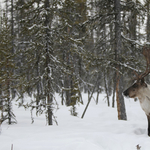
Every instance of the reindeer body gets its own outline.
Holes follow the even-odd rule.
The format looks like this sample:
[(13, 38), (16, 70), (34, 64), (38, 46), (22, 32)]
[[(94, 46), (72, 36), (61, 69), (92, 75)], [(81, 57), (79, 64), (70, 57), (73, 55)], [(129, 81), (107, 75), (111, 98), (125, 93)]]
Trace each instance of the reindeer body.
[(147, 117), (148, 121), (148, 134), (150, 137), (150, 85), (148, 85), (148, 84), (144, 82), (144, 77), (142, 80), (136, 81), (133, 85), (123, 92), (123, 93), (126, 97), (135, 98), (137, 97), (139, 99), (141, 107), (145, 113)]
[(148, 134), (150, 137), (150, 84), (149, 86), (146, 82), (145, 84), (144, 77), (146, 77), (150, 72), (150, 47), (144, 46), (143, 49), (142, 53), (144, 56), (146, 60), (146, 64), (147, 64), (145, 72), (139, 75), (139, 74), (134, 71), (134, 72), (136, 76), (136, 80), (134, 84), (122, 93), (126, 96), (131, 98), (135, 98), (138, 97), (141, 106), (147, 116), (148, 122)]
[(139, 90), (139, 92), (138, 96), (137, 96), (140, 102), (141, 107), (147, 116), (150, 116), (150, 85), (147, 84), (147, 88), (146, 88)]

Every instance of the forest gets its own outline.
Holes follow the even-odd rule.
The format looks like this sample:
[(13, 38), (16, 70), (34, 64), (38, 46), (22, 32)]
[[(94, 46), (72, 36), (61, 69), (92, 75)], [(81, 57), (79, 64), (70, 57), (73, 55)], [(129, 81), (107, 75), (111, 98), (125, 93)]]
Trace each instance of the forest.
[[(142, 49), (145, 45), (149, 46), (150, 38), (150, 0), (139, 0), (5, 0), (2, 4), (0, 11), (0, 97), (0, 125), (6, 120), (10, 125), (17, 122), (15, 114), (12, 107), (13, 101), (17, 98), (18, 107), (23, 107), (27, 109), (35, 110), (37, 116), (45, 112), (48, 125), (53, 125), (55, 118), (54, 109), (57, 109), (58, 102), (55, 93), (59, 94), (61, 98), (61, 104), (71, 107), (71, 115), (77, 116), (76, 105), (84, 103), (82, 96), (83, 93), (88, 93), (88, 100), (89, 104), (93, 94), (96, 93), (96, 105), (99, 101), (99, 94), (105, 92), (108, 107), (117, 107), (119, 120), (127, 120), (124, 98), (122, 94), (126, 87), (132, 84), (134, 76), (133, 72), (135, 71), (139, 73), (144, 71), (146, 66), (145, 60), (142, 54)], [(27, 103), (24, 100), (25, 94), (32, 98)], [(110, 96), (112, 96), (112, 100), (110, 102)], [(115, 101), (117, 102), (117, 106), (115, 106)]]

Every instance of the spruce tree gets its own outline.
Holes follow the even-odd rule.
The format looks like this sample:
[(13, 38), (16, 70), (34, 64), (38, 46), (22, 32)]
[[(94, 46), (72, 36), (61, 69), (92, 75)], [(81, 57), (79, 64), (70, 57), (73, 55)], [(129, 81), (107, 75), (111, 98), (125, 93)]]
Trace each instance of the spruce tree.
[(12, 51), (12, 40), (13, 38), (11, 34), (11, 26), (9, 23), (5, 13), (4, 14), (2, 20), (2, 22), (0, 32), (0, 69), (0, 87), (1, 87), (0, 91), (1, 95), (0, 94), (1, 105), (1, 109), (2, 113), (1, 117), (1, 122), (7, 120), (8, 120), (8, 124), (11, 124), (16, 122), (15, 116), (13, 112), (12, 104), (12, 100), (13, 100), (11, 91), (12, 87), (14, 90), (15, 86), (14, 84), (13, 84), (16, 79), (16, 75), (14, 74), (15, 64), (14, 59), (15, 55)]
[(36, 114), (40, 114), (44, 112), (46, 112), (46, 118), (48, 122), (48, 126), (53, 124), (53, 112), (54, 96), (55, 88), (57, 84), (55, 79), (56, 75), (54, 74), (58, 68), (60, 64), (55, 54), (54, 43), (54, 37), (56, 37), (55, 29), (53, 25), (55, 21), (55, 14), (57, 9), (58, 3), (57, 1), (51, 1), (47, 0), (40, 2), (42, 1), (36, 1), (36, 0), (31, 2), (23, 3), (18, 7), (18, 11), (24, 11), (25, 12), (23, 16), (25, 19), (21, 23), (22, 27), (21, 28), (21, 35), (24, 35), (26, 37), (23, 41), (22, 45), (27, 42), (26, 47), (22, 46), (22, 50), (21, 50), (25, 58), (24, 62), (25, 66), (23, 67), (26, 72), (26, 83), (24, 86), (24, 90), (22, 91), (26, 91), (30, 95), (34, 95), (35, 99), (35, 101), (30, 101), (32, 102), (28, 104), (24, 107), (31, 107), (31, 109), (37, 108), (36, 109)]
[[(63, 74), (61, 74), (62, 84), (61, 83), (62, 89), (62, 103), (65, 101), (66, 106), (72, 106), (72, 108), (71, 112), (75, 112), (75, 106), (77, 102), (81, 102), (81, 91), (80, 87), (82, 83), (81, 77), (83, 80), (83, 72), (84, 74), (83, 68), (83, 64), (82, 59), (84, 52), (84, 47), (83, 42), (85, 42), (84, 37), (85, 39), (85, 34), (86, 30), (82, 25), (83, 22), (87, 20), (86, 11), (86, 0), (82, 1), (75, 1), (65, 0), (62, 4), (62, 8), (59, 9), (59, 14), (60, 20), (58, 25), (58, 29), (57, 29), (59, 33), (57, 44), (58, 47), (57, 52), (60, 59), (63, 65)], [(75, 114), (76, 116), (76, 113), (72, 114), (74, 115)]]

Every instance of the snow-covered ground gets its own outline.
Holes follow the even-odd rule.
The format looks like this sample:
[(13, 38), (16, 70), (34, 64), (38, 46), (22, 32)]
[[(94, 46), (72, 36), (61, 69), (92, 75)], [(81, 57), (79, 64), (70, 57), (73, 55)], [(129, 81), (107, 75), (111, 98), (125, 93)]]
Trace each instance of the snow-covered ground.
[(30, 110), (24, 110), (24, 108), (18, 108), (14, 104), (14, 111), (16, 115), (18, 123), (14, 125), (8, 125), (4, 122), (1, 127), (0, 140), (0, 150), (137, 150), (137, 145), (141, 146), (140, 150), (150, 150), (150, 137), (147, 136), (147, 120), (146, 116), (142, 110), (138, 101), (134, 103), (133, 99), (125, 99), (126, 106), (126, 110), (128, 119), (127, 121), (118, 121), (117, 116), (117, 109), (115, 108), (108, 107), (104, 99), (105, 94), (101, 94), (99, 99), (99, 103), (97, 106), (93, 98), (86, 113), (84, 119), (80, 119), (86, 104), (87, 95), (85, 93), (83, 97), (84, 99), (85, 105), (79, 105), (77, 109), (78, 113), (78, 117), (74, 117), (70, 115), (69, 108), (66, 108), (66, 106), (59, 105), (59, 110), (53, 112), (57, 117), (58, 125), (48, 126), (46, 124), (45, 118), (44, 114), (39, 117), (34, 116), (34, 123), (31, 125)]

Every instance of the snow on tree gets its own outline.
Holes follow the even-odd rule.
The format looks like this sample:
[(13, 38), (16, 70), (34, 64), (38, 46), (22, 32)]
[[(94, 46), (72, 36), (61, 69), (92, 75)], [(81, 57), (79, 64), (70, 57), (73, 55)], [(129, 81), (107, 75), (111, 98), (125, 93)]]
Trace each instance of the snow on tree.
[(14, 116), (12, 105), (12, 100), (13, 100), (11, 91), (12, 87), (14, 90), (15, 86), (13, 83), (16, 79), (18, 77), (14, 74), (15, 64), (14, 59), (15, 55), (12, 51), (12, 41), (13, 37), (11, 35), (11, 27), (9, 23), (5, 13), (4, 14), (2, 20), (2, 22), (0, 32), (0, 69), (0, 96), (1, 114), (1, 122), (8, 120), (8, 124), (16, 123), (15, 114)]

